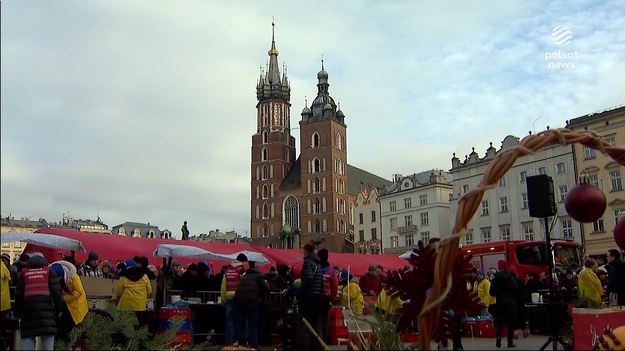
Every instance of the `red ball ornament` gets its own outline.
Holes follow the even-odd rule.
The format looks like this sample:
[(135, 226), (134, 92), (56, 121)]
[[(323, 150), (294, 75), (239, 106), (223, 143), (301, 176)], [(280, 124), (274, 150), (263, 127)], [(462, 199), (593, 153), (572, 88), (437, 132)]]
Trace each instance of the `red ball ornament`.
[(625, 217), (622, 217), (617, 223), (614, 229), (614, 237), (616, 244), (622, 249), (620, 250), (625, 250)]
[(569, 192), (565, 201), (565, 209), (570, 216), (577, 221), (586, 223), (593, 222), (600, 218), (603, 214), (605, 212), (607, 203), (605, 195), (599, 188), (591, 184), (587, 183), (587, 179), (580, 178), (580, 183)]

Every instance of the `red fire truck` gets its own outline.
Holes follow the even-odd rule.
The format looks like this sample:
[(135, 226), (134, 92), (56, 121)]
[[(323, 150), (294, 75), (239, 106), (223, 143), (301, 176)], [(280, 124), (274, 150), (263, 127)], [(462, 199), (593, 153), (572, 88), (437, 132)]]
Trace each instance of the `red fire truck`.
[[(546, 240), (536, 241), (509, 240), (507, 241), (497, 241), (463, 245), (460, 249), (462, 254), (472, 254), (472, 264), (477, 268), (487, 270), (492, 267), (497, 268), (497, 261), (504, 260), (510, 265), (515, 265), (517, 269), (518, 275), (521, 279), (525, 279), (525, 274), (531, 272), (548, 272)], [(582, 260), (580, 245), (572, 241), (556, 240), (552, 240), (554, 263), (554, 267), (564, 271), (569, 268), (574, 271), (582, 266), (581, 258)]]

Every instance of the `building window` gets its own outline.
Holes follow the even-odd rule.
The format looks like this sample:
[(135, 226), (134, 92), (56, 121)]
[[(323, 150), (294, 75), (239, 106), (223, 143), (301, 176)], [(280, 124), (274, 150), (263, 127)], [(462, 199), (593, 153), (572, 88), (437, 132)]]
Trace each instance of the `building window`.
[(265, 165), (264, 164), (262, 171), (262, 180), (265, 180), (269, 178), (269, 167), (268, 167)]
[(507, 185), (506, 177), (504, 176), (500, 178), (499, 183), (499, 187), (506, 187)]
[(343, 145), (342, 138), (342, 137), (340, 133), (337, 133), (336, 136), (336, 146), (340, 151), (342, 148), (342, 143)]
[(468, 244), (473, 244), (473, 232), (474, 231), (470, 230), (469, 231), (465, 236), (465, 243)]
[(527, 193), (522, 193), (521, 195), (522, 199), (521, 208), (523, 209), (527, 209), (528, 207), (528, 200)]
[(483, 200), (481, 204), (482, 208), (482, 216), (489, 215), (489, 205), (488, 200)]
[(407, 234), (405, 237), (406, 246), (409, 247), (415, 246), (414, 245), (414, 234)]
[(508, 204), (507, 197), (501, 197), (500, 200), (500, 212), (508, 212)]
[(523, 226), (524, 240), (528, 241), (532, 241), (534, 240), (533, 223), (531, 222), (527, 223), (523, 223), (522, 226)]
[(617, 209), (613, 211), (614, 215), (614, 224), (616, 225), (618, 222), (620, 212), (621, 213), (625, 213), (625, 210)]
[(266, 148), (263, 148), (261, 151), (261, 161), (267, 161), (268, 159), (268, 152)]
[(311, 140), (311, 147), (314, 148), (318, 148), (320, 145), (320, 138), (318, 133), (316, 132), (315, 131), (312, 135)]
[(2, 247), (5, 248), (6, 248), (10, 247), (10, 243), (6, 242), (4, 243), (2, 243)]
[(371, 240), (377, 240), (377, 228), (371, 228)]
[(604, 138), (604, 141), (610, 144), (612, 145), (610, 146), (616, 146), (616, 140), (615, 136), (609, 136)]
[(599, 188), (603, 188), (601, 187), (600, 186), (599, 180), (598, 178), (598, 174), (594, 173), (592, 174), (588, 174), (588, 176), (590, 184), (591, 184)]
[(557, 169), (556, 173), (558, 174), (562, 174), (566, 173), (566, 164), (562, 162), (557, 164)]
[(364, 230), (359, 230), (359, 240), (360, 242), (364, 242), (365, 240), (364, 234)]
[(263, 199), (267, 199), (269, 196), (269, 189), (267, 185), (265, 185), (267, 184), (263, 185), (262, 190), (262, 197)]
[(424, 231), (426, 232), (421, 232), (421, 239), (420, 239), (426, 246), (429, 242), (430, 238), (430, 232), (428, 231)]
[(404, 201), (404, 208), (406, 209), (411, 208), (411, 198), (405, 198)]
[(389, 209), (391, 212), (396, 211), (396, 201), (390, 201), (389, 204)]
[(562, 229), (562, 233), (564, 238), (573, 238), (573, 230), (572, 223), (571, 219), (566, 218), (562, 218), (561, 221)]
[(321, 160), (320, 162), (319, 158), (314, 158), (311, 162), (311, 173), (314, 173), (321, 172)]
[(483, 228), (481, 229), (482, 233), (482, 241), (485, 242), (490, 242), (491, 240), (491, 232), (490, 228)]
[(390, 229), (392, 230), (396, 230), (397, 228), (397, 218), (390, 218)]
[(568, 193), (568, 185), (561, 185), (559, 186), (560, 202), (564, 202)]
[(605, 232), (604, 223), (603, 218), (599, 218), (599, 219), (593, 222), (593, 231), (594, 233)]
[(262, 142), (263, 144), (267, 144), (268, 142), (268, 133), (266, 130), (262, 132)]
[(524, 183), (527, 177), (528, 176), (527, 171), (523, 171), (521, 172), (520, 173), (520, 183)]
[(420, 218), (421, 226), (428, 226), (429, 224), (429, 216), (428, 212), (425, 212), (420, 214)]
[(412, 225), (412, 215), (406, 215), (408, 216), (404, 216), (404, 222), (405, 220), (404, 226), (407, 227)]
[(285, 214), (285, 223), (290, 225), (292, 229), (299, 229), (299, 204), (296, 197), (290, 194), (285, 200), (284, 210)]
[(364, 215), (363, 213), (359, 213), (359, 224), (363, 224), (364, 222)]
[(398, 246), (399, 237), (397, 236), (392, 236), (390, 237), (391, 241), (391, 248), (397, 248)]
[(585, 146), (584, 147), (584, 159), (592, 159), (596, 157), (595, 150), (592, 148)]
[(546, 175), (547, 173), (547, 168), (545, 167), (539, 167), (538, 172), (538, 174), (542, 175)]
[(371, 211), (371, 220), (372, 222), (376, 222), (376, 213), (375, 211)]
[(500, 236), (501, 240), (510, 240), (511, 238), (510, 226), (506, 226), (500, 226)]
[(427, 205), (428, 201), (427, 198), (427, 194), (423, 194), (419, 196), (420, 201), (420, 205), (422, 206)]
[(263, 219), (265, 219), (269, 218), (269, 208), (268, 204), (264, 204), (263, 207)]
[(620, 170), (617, 170), (609, 172), (611, 180), (611, 191), (618, 191), (623, 189), (622, 183), (621, 174)]
[(463, 185), (462, 189), (464, 190), (462, 190), (463, 194), (464, 194), (468, 193), (470, 189), (468, 184), (464, 184), (466, 185)]
[(316, 214), (321, 213), (321, 203), (319, 199), (315, 199), (313, 203), (313, 214)]

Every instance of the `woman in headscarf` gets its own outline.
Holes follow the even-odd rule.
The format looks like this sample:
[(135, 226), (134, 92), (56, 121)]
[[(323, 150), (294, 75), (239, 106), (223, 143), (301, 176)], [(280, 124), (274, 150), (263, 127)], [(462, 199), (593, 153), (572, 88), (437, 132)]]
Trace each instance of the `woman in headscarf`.
[(76, 267), (72, 263), (63, 260), (52, 263), (50, 267), (60, 278), (60, 283), (65, 305), (61, 318), (57, 320), (57, 338), (66, 341), (70, 340), (69, 334), (74, 327), (83, 321), (88, 311), (88, 307), (86, 295), (82, 282), (77, 273)]

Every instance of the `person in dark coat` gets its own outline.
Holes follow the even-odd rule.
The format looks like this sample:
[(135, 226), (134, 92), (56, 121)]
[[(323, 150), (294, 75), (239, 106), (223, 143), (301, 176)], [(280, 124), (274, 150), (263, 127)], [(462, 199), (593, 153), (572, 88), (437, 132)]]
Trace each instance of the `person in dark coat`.
[[(306, 244), (303, 249), (304, 259), (301, 274), (301, 286), (297, 295), (300, 314), (314, 329), (318, 335), (322, 335), (320, 318), (322, 314), (321, 311), (327, 309), (329, 303), (324, 293), (323, 286), (323, 272), (318, 255), (314, 251), (314, 246), (310, 244)], [(322, 346), (319, 342), (303, 324), (298, 342), (301, 343), (297, 349), (306, 350), (322, 350)]]
[(505, 260), (498, 260), (498, 271), (494, 276), (490, 289), (490, 295), (496, 298), (496, 303), (493, 312), (494, 324), (496, 331), (496, 346), (501, 348), (501, 342), (503, 327), (507, 327), (508, 331), (507, 336), (508, 347), (515, 347), (513, 340), (513, 334), (517, 320), (517, 297), (519, 293), (517, 285), (512, 275), (509, 271)]
[(269, 293), (270, 288), (260, 271), (256, 268), (250, 262), (250, 266), (240, 280), (232, 300), (236, 307), (237, 317), (237, 336), (240, 346), (246, 345), (255, 349), (258, 347), (258, 334), (259, 302), (263, 296)]
[(510, 265), (509, 270), (512, 276), (517, 288), (516, 301), (516, 320), (515, 327), (513, 331), (509, 331), (508, 333), (512, 333), (520, 329), (525, 337), (529, 336), (529, 331), (527, 330), (526, 315), (525, 301), (526, 297), (525, 284), (518, 276), (517, 270), (514, 265)]
[(35, 337), (41, 337), (41, 350), (54, 350), (54, 337), (57, 332), (56, 319), (60, 318), (64, 307), (64, 301), (60, 283), (60, 277), (48, 267), (48, 261), (42, 256), (34, 255), (28, 259), (27, 266), (22, 268), (22, 273), (18, 280), (16, 288), (14, 310), (14, 315), (21, 320), (21, 330), (22, 346), (24, 350), (35, 350)]
[(265, 279), (269, 285), (272, 292), (281, 292), (289, 288), (286, 282), (283, 277), (279, 275), (275, 267), (272, 265), (269, 271), (265, 276)]
[(608, 281), (606, 293), (610, 298), (610, 300), (615, 299), (618, 305), (621, 306), (625, 305), (625, 262), (623, 262), (621, 252), (616, 249), (609, 249), (607, 257), (608, 262), (607, 269), (608, 272), (607, 277)]
[(526, 294), (526, 302), (531, 302), (531, 296), (533, 293), (537, 293), (538, 291), (542, 289), (542, 285), (536, 272), (530, 272), (526, 274), (525, 288)]

